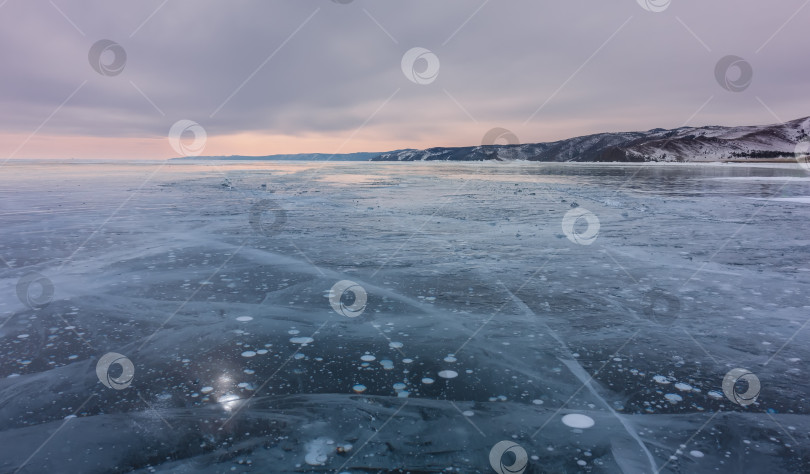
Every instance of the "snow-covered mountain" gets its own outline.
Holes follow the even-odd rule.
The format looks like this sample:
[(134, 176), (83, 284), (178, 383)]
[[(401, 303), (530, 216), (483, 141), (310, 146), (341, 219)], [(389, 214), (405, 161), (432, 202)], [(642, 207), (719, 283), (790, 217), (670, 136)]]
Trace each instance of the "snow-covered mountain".
[(810, 116), (781, 124), (758, 126), (726, 127), (719, 126), (685, 127), (669, 130), (657, 128), (644, 132), (603, 133), (573, 138), (554, 142), (516, 145), (496, 145), (446, 148), (442, 147), (419, 150), (410, 149), (384, 153), (374, 157), (371, 161), (422, 161), (445, 160), (454, 161), (519, 160), (559, 162), (568, 161), (621, 162), (625, 161), (636, 162), (652, 161), (673, 162), (687, 162), (781, 158), (793, 158), (797, 143), (809, 139), (810, 127)]

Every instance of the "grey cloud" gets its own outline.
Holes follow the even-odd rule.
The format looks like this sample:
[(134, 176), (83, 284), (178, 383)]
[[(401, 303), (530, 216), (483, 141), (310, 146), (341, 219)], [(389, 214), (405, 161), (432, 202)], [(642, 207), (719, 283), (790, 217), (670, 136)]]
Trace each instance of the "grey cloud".
[[(43, 133), (103, 136), (162, 136), (177, 119), (192, 119), (204, 125), (211, 135), (253, 131), (285, 134), (323, 132), (347, 135), (398, 89), (396, 96), (375, 118), (373, 125), (395, 136), (429, 136), (434, 129), (436, 145), (449, 122), (479, 129), (449, 96), (457, 100), (477, 121), (519, 128), (540, 105), (556, 94), (520, 133), (523, 140), (557, 138), (599, 130), (680, 126), (711, 96), (715, 98), (692, 123), (740, 124), (775, 121), (757, 96), (784, 120), (810, 114), (810, 98), (804, 91), (810, 77), (810, 66), (800, 58), (809, 9), (800, 13), (763, 47), (766, 41), (801, 6), (801, 2), (677, 2), (663, 13), (646, 12), (634, 2), (490, 1), (471, 17), (482, 3), (458, 0), (401, 2), (358, 0), (345, 5), (329, 1), (254, 1), (230, 2), (171, 0), (149, 18), (162, 1), (130, 2), (117, 1), (55, 2), (84, 36), (48, 2), (11, 0), (0, 9), (0, 59), (5, 67), (0, 93), (0, 127), (7, 132), (30, 133), (85, 80), (85, 86), (49, 121)], [(442, 66), (437, 81), (422, 87), (408, 81), (400, 71), (400, 57), (413, 46), (427, 47), (439, 56)], [(755, 75), (751, 88), (737, 95), (723, 90), (714, 80), (714, 64), (726, 54), (736, 54), (751, 62)], [(127, 65), (121, 74), (110, 78), (96, 73), (87, 61), (88, 50), (97, 39), (113, 39), (127, 50)], [(552, 138), (543, 131), (550, 123), (582, 123)], [(255, 71), (255, 75), (213, 115), (228, 97)], [(598, 54), (593, 53), (616, 33)]]

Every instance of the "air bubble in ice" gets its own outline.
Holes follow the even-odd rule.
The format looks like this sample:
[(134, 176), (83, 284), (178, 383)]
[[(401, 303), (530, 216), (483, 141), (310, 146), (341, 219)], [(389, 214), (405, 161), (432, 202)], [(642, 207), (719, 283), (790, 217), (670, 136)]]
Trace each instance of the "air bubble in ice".
[(688, 384), (680, 382), (678, 382), (673, 386), (677, 389), (681, 391), (686, 391), (686, 392), (694, 390), (692, 386)]
[(583, 429), (591, 428), (596, 423), (592, 418), (586, 415), (580, 414), (569, 414), (562, 417), (562, 422), (567, 426), (572, 428)]
[(296, 344), (301, 344), (303, 345), (308, 344), (314, 342), (314, 339), (311, 337), (292, 337), (294, 338), (290, 338), (290, 342)]
[(679, 402), (683, 400), (683, 399), (680, 395), (676, 394), (665, 394), (664, 397), (666, 399), (670, 402), (674, 404)]
[(450, 370), (443, 370), (438, 373), (439, 376), (446, 379), (451, 379), (455, 378), (459, 375), (456, 371)]

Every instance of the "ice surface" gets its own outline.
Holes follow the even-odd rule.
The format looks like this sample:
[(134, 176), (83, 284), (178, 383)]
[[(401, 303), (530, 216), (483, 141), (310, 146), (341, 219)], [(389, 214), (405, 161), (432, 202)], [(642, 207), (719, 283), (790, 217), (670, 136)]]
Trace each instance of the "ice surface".
[[(793, 473), (810, 471), (808, 399), (810, 242), (807, 232), (810, 180), (798, 166), (576, 165), (517, 163), (228, 163), (149, 164), (5, 164), (0, 173), (0, 420), (0, 472), (384, 472), (490, 472), (489, 451), (503, 439), (519, 444), (530, 457), (526, 472), (672, 473), (747, 472)], [(104, 386), (96, 373), (98, 360), (109, 352), (125, 355), (136, 368), (131, 386), (120, 391)], [(761, 391), (751, 405), (736, 404), (724, 393), (724, 376), (736, 367), (752, 371), (761, 382)], [(584, 208), (598, 217), (599, 233), (592, 245), (578, 245), (564, 234), (562, 219), (573, 208)], [(331, 287), (343, 280), (357, 283), (368, 295), (358, 317), (339, 315), (330, 303)], [(265, 199), (278, 205), (262, 219), (284, 218), (282, 227), (251, 225), (254, 205)], [(48, 279), (21, 296), (17, 282), (34, 271)], [(352, 293), (341, 296), (343, 306), (365, 300)], [(47, 281), (53, 285), (52, 302), (33, 305), (47, 294)]]

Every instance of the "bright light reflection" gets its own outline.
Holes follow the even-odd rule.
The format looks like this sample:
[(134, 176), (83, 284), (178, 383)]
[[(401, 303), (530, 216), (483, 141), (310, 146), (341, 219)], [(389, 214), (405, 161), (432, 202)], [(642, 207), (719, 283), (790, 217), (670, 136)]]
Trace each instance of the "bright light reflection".
[(233, 409), (238, 406), (238, 405), (241, 400), (238, 395), (228, 393), (219, 397), (218, 401), (222, 406), (224, 410), (229, 411)]

